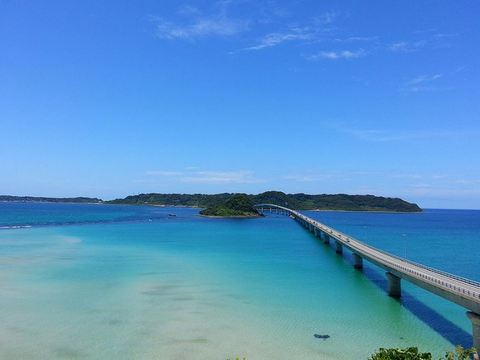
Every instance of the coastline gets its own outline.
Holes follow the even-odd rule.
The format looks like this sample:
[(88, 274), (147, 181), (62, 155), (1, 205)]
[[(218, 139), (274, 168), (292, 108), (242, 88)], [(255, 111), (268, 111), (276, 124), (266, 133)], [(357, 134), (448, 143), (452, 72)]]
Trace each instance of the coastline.
[[(355, 210), (333, 209), (295, 209), (298, 211), (304, 211), (327, 212), (341, 212), (364, 213), (389, 213), (387, 214), (394, 213), (403, 214), (418, 213), (422, 213), (424, 209), (422, 209), (419, 211), (405, 211), (383, 210)], [(112, 205), (121, 205), (144, 206), (151, 206), (169, 208), (184, 208), (201, 209), (205, 209), (205, 207), (196, 206), (190, 205), (176, 205), (158, 204), (146, 203), (140, 204), (118, 203), (105, 203)]]
[[(47, 201), (13, 200), (0, 200), (0, 203), (25, 203), (58, 204), (81, 204), (104, 205), (116, 205), (145, 206), (149, 206), (165, 208), (181, 208), (204, 209), (204, 207), (197, 206), (193, 205), (179, 205), (165, 204), (143, 203), (112, 203), (108, 201), (96, 202), (83, 202), (61, 201)], [(420, 208), (420, 211), (406, 211), (384, 210), (355, 210), (333, 209), (295, 209), (301, 211), (328, 212), (340, 212), (363, 213), (368, 213), (409, 214), (416, 214), (421, 213), (425, 210)]]

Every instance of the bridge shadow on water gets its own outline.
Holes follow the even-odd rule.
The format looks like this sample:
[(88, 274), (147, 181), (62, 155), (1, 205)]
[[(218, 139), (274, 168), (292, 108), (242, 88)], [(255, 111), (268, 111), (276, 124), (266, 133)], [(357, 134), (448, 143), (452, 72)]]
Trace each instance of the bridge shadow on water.
[[(400, 299), (396, 299), (401, 305), (413, 314), (419, 319), (453, 345), (461, 345), (465, 347), (469, 347), (472, 346), (472, 335), (423, 302), (414, 297), (412, 294), (402, 289), (402, 296)], [(364, 275), (384, 292), (387, 297), (387, 280), (380, 276), (383, 275), (370, 267), (370, 263), (362, 269)]]
[[(429, 306), (416, 298), (408, 292), (402, 289), (402, 297), (397, 300), (401, 305), (432, 329), (453, 345), (461, 345), (465, 347), (472, 347), (472, 335), (451, 321)], [(371, 281), (388, 296), (387, 292), (388, 282), (381, 269), (365, 261), (364, 266), (361, 271), (364, 276)], [(348, 266), (353, 266), (353, 260), (351, 254), (348, 250), (344, 250), (342, 257), (338, 256), (339, 261), (341, 259), (344, 264)], [(325, 248), (330, 247), (328, 250), (334, 253), (331, 255), (336, 255), (332, 245), (326, 245), (312, 234), (318, 245)]]

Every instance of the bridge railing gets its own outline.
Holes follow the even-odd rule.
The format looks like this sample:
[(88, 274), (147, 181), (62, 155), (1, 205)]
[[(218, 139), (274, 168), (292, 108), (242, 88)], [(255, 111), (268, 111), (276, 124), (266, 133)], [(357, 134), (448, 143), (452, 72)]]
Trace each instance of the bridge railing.
[[(376, 258), (376, 261), (397, 269), (407, 274), (411, 274), (437, 284), (467, 295), (480, 299), (480, 282), (462, 277), (415, 262), (387, 252), (370, 245), (368, 245), (354, 238), (315, 220), (297, 211), (289, 209), (285, 207), (272, 204), (259, 204), (258, 207), (267, 207), (279, 208), (287, 211), (317, 227), (344, 243), (355, 251), (359, 251), (363, 253), (367, 256)], [(428, 271), (473, 287), (478, 288), (478, 291), (467, 289), (461, 286), (457, 286), (452, 284), (420, 272), (414, 269), (404, 266), (403, 263)], [(371, 252), (368, 250), (378, 253), (381, 257)], [(398, 262), (391, 261), (396, 259)], [(367, 249), (360, 249), (362, 247)]]
[(368, 244), (366, 244), (354, 238), (328, 226), (306, 216), (302, 214), (305, 218), (310, 219), (313, 224), (317, 223), (321, 226), (329, 230), (330, 233), (334, 233), (338, 234), (341, 238), (345, 238), (356, 242), (364, 246), (379, 252), (387, 256), (394, 258), (398, 260), (421, 268), (437, 273), (444, 276), (476, 286), (480, 288), (480, 282), (466, 278), (453, 274), (434, 268), (425, 265), (399, 256), (388, 252)]

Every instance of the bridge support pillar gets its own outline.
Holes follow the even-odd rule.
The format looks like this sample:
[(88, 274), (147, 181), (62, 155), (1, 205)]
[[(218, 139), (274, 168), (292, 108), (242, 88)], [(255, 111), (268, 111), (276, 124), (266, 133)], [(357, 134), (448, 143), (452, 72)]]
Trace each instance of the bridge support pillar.
[(386, 273), (386, 274), (388, 282), (388, 295), (392, 297), (398, 298), (401, 297), (401, 279), (397, 276), (389, 272)]
[(473, 348), (474, 346), (477, 350), (480, 350), (480, 315), (473, 312), (468, 311), (467, 314), (468, 318), (471, 320), (472, 324)]
[(337, 241), (336, 242), (336, 253), (338, 254), (342, 254), (343, 252), (343, 246), (341, 242)]
[(357, 254), (355, 253), (353, 253), (353, 257), (354, 267), (356, 269), (363, 269), (363, 258)]
[(325, 244), (329, 244), (330, 243), (330, 239), (329, 235), (328, 235), (325, 233), (323, 233), (323, 240)]
[(316, 228), (314, 228), (314, 236), (317, 237), (318, 237), (318, 229)]

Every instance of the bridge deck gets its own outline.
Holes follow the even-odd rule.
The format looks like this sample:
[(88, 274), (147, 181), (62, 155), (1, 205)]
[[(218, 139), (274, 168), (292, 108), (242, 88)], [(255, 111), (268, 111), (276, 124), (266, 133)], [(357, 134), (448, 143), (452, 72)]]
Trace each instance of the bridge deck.
[(480, 282), (475, 281), (464, 278), (445, 272), (393, 255), (364, 243), (356, 239), (315, 220), (297, 211), (284, 207), (272, 204), (259, 204), (255, 207), (271, 208), (280, 209), (288, 213), (298, 220), (311, 225), (318, 230), (339, 242), (341, 245), (349, 249), (354, 253), (393, 274), (401, 278), (403, 278), (464, 307), (475, 313), (480, 314)]

